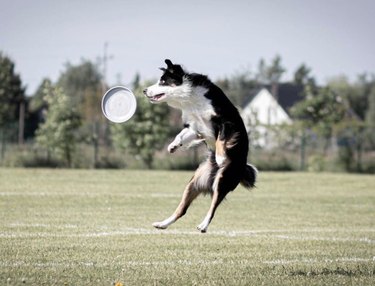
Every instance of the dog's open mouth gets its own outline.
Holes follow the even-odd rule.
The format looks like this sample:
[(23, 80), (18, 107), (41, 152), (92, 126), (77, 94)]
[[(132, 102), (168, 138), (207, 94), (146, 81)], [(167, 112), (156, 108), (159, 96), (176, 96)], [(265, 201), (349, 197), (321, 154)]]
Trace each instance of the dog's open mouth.
[(165, 97), (165, 93), (162, 93), (155, 95), (151, 97), (150, 96), (150, 100), (153, 102), (155, 102), (159, 101)]

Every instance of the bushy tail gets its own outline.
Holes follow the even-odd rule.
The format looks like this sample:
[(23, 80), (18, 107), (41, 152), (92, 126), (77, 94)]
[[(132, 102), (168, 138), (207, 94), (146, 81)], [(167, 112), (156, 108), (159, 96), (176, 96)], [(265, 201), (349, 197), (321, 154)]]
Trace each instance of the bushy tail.
[(252, 165), (247, 163), (244, 175), (244, 177), (240, 182), (242, 186), (249, 189), (254, 187), (255, 185), (256, 178), (258, 173), (258, 171), (255, 166)]

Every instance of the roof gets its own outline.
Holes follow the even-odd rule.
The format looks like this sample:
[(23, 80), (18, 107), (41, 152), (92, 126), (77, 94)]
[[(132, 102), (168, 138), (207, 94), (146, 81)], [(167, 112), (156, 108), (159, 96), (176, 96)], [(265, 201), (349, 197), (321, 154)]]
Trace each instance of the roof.
[[(289, 114), (289, 109), (293, 106), (298, 102), (304, 99), (302, 94), (304, 89), (303, 86), (289, 83), (283, 83), (278, 85), (278, 93), (277, 100), (280, 106)], [(255, 89), (249, 95), (243, 105), (244, 108), (251, 102), (260, 91), (265, 88), (272, 94), (272, 85), (264, 85)]]

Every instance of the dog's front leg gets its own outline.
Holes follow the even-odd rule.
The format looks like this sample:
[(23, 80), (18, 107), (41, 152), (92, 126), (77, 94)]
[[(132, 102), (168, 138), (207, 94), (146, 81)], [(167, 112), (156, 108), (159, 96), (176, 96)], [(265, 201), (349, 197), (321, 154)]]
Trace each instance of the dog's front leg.
[(187, 127), (186, 127), (176, 136), (174, 140), (168, 147), (168, 151), (169, 153), (173, 153), (180, 147), (190, 143), (198, 138), (198, 136), (196, 132), (191, 129)]

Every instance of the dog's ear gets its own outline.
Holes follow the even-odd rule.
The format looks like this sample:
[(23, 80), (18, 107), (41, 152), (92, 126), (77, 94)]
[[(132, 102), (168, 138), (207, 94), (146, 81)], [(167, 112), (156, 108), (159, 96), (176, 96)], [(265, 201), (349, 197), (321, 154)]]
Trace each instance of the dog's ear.
[(172, 68), (173, 66), (173, 62), (172, 64), (171, 60), (167, 59), (165, 59), (165, 63), (166, 63), (168, 68)]

